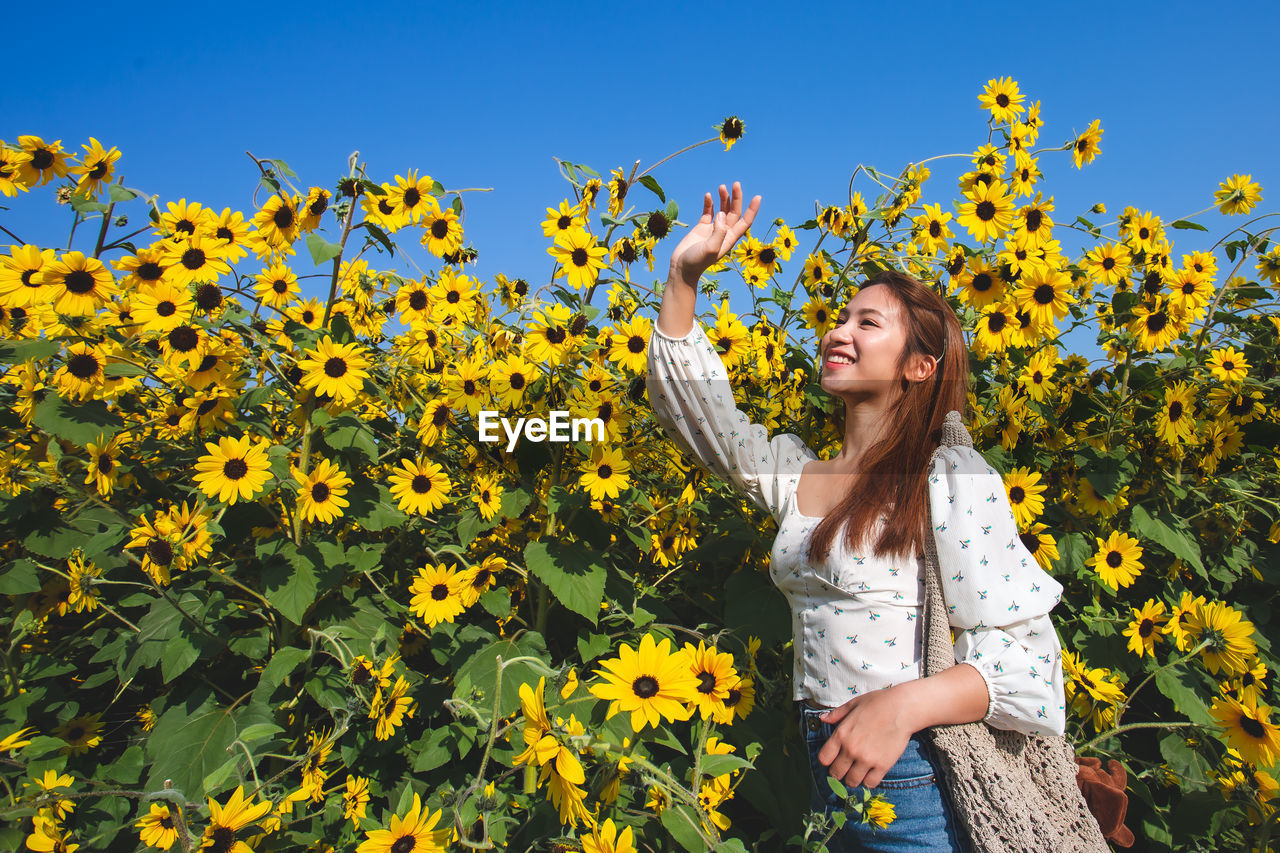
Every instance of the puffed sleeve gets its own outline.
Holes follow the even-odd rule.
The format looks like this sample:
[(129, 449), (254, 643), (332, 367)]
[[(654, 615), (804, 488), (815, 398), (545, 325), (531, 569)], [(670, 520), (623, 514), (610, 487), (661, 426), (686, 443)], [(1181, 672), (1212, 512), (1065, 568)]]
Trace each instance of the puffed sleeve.
[(986, 721), (995, 727), (1032, 734), (1062, 734), (1065, 729), (1065, 703), (1061, 664), (1061, 644), (1048, 615), (1061, 598), (1062, 586), (1041, 568), (1019, 537), (1016, 524), (1001, 477), (976, 450), (962, 445), (940, 449), (929, 476), (929, 498), (943, 592), (952, 626), (961, 630), (955, 644), (956, 661), (975, 666), (987, 681), (989, 703)]
[(707, 337), (701, 323), (695, 318), (691, 331), (681, 338), (671, 337), (654, 327), (648, 344), (646, 385), (656, 419), (669, 436), (705, 469), (735, 485), (757, 505), (776, 517), (802, 467), (817, 456), (794, 434), (786, 433), (770, 438), (764, 425), (754, 424), (736, 407), (728, 374), (721, 357)]

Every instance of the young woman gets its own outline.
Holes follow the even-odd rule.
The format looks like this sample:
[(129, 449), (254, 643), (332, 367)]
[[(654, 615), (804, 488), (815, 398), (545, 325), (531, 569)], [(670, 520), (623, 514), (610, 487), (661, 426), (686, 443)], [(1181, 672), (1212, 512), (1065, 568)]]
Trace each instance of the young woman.
[[(884, 830), (850, 821), (834, 840), (835, 850), (962, 850), (962, 834), (938, 783), (939, 768), (922, 731), (933, 726), (984, 720), (994, 727), (1036, 734), (1062, 734), (1065, 722), (1060, 643), (1047, 614), (1059, 599), (1062, 587), (1040, 569), (1020, 539), (1002, 479), (974, 449), (946, 446), (928, 471), (947, 411), (963, 411), (969, 377), (967, 348), (955, 314), (936, 292), (902, 273), (884, 272), (863, 283), (819, 343), (821, 388), (843, 401), (843, 446), (833, 458), (822, 460), (793, 433), (771, 437), (736, 408), (724, 364), (693, 315), (700, 274), (729, 251), (756, 218), (760, 196), (743, 212), (741, 186), (734, 182), (731, 195), (721, 184), (719, 213), (707, 192), (701, 218), (675, 249), (654, 333), (649, 341), (647, 386), (657, 419), (670, 436), (708, 470), (733, 483), (779, 523), (769, 565), (772, 579), (790, 601), (794, 638), (794, 694), (809, 751), (813, 808), (831, 810), (838, 803), (824, 777), (831, 775), (851, 787), (875, 789), (895, 806), (896, 819)], [(923, 540), (927, 500), (939, 554), (960, 570), (942, 580), (959, 665), (922, 678), (924, 577)]]

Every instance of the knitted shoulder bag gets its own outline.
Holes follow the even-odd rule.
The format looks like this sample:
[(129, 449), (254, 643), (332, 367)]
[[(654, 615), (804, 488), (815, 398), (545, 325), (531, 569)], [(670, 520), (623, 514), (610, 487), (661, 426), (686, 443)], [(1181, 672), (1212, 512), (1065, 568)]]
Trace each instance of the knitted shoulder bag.
[[(1110, 848), (1079, 789), (1074, 750), (1064, 736), (1044, 737), (997, 729), (981, 721), (963, 724), (939, 726), (926, 730), (941, 765), (944, 786), (970, 850), (980, 853), (1106, 853)], [(932, 675), (956, 664), (952, 636), (942, 591), (939, 561), (926, 501), (925, 553), (926, 565), (925, 619), (927, 632), (924, 675)], [(951, 411), (945, 419), (940, 446), (974, 446), (958, 412)], [(938, 450), (928, 463), (931, 471)]]

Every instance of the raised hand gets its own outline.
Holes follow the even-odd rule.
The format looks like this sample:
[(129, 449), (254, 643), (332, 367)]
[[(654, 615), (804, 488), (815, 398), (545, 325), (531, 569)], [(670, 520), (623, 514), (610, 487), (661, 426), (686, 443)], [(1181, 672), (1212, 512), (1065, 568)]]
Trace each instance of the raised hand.
[(727, 254), (755, 220), (762, 196), (754, 196), (744, 215), (742, 208), (743, 193), (739, 182), (733, 182), (732, 197), (723, 184), (719, 186), (720, 211), (713, 216), (713, 202), (711, 193), (706, 193), (701, 217), (684, 236), (673, 252), (671, 262), (671, 274), (694, 286), (704, 271)]

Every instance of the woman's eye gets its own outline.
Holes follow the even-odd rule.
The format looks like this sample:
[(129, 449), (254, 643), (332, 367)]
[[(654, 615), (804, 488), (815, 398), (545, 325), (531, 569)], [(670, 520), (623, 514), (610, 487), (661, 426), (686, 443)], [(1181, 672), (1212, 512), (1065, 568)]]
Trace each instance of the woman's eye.
[(875, 327), (875, 322), (869, 319), (864, 319), (861, 324), (870, 324)]

